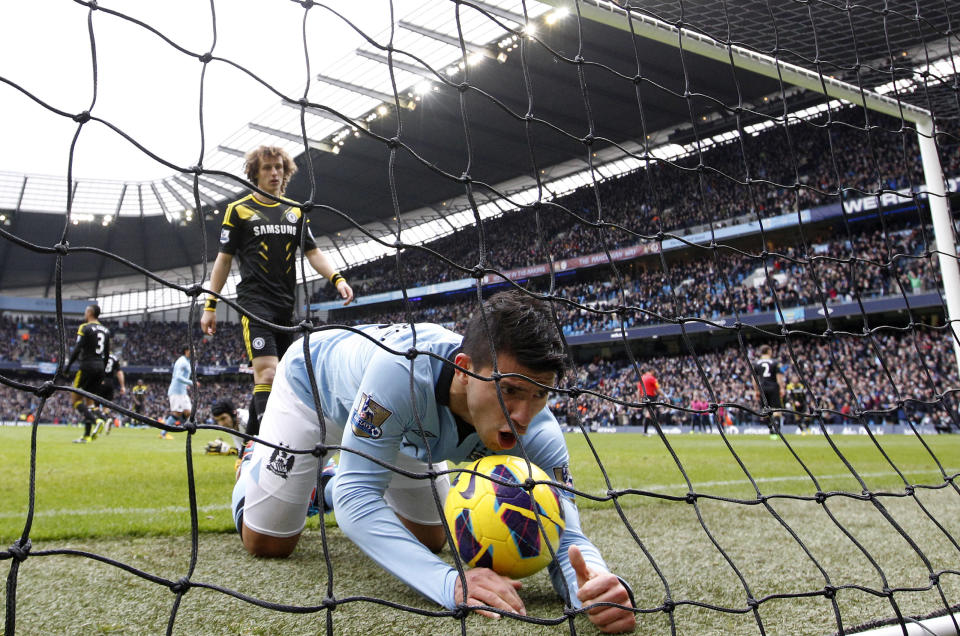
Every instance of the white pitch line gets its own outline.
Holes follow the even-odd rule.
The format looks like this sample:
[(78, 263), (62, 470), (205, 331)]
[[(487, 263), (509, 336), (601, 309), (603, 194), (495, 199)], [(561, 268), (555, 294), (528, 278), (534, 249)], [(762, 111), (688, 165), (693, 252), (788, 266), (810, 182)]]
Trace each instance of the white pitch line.
[[(67, 516), (83, 516), (116, 514), (129, 515), (149, 515), (161, 513), (188, 513), (190, 508), (179, 506), (169, 506), (160, 508), (101, 508), (42, 510), (35, 511), (34, 517)], [(694, 482), (695, 488), (700, 489), (705, 487), (750, 485), (744, 477), (739, 480), (700, 482)], [(805, 475), (755, 478), (757, 484), (794, 481), (809, 481), (809, 477)], [(679, 482), (675, 484), (660, 484), (646, 485), (638, 489), (653, 491), (674, 489), (685, 486)], [(198, 512), (210, 512), (231, 509), (229, 504), (198, 506)], [(818, 476), (817, 478), (821, 483), (825, 480), (847, 478), (852, 479), (850, 473)], [(880, 473), (859, 473), (862, 478), (887, 477), (896, 476), (891, 471)], [(7, 513), (0, 513), (0, 519), (21, 518), (25, 516), (25, 512)], [(905, 475), (940, 475), (939, 471), (929, 470), (927, 471), (908, 471)]]

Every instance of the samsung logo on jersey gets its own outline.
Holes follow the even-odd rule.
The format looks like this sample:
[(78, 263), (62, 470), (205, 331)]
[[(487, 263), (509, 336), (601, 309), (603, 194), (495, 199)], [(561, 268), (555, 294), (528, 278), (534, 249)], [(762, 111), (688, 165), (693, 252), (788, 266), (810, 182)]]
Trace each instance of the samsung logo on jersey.
[(254, 226), (254, 236), (260, 236), (266, 234), (283, 234), (296, 235), (296, 226), (271, 224), (267, 224), (263, 225)]

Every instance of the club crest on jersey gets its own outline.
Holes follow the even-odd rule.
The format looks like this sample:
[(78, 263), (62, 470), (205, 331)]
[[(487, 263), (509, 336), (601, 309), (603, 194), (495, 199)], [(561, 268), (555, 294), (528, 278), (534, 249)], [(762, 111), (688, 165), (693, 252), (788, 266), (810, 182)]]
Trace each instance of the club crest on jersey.
[(265, 345), (265, 341), (262, 337), (258, 337), (253, 339), (252, 344), (251, 342), (253, 348), (258, 350), (262, 349)]
[(275, 474), (283, 479), (287, 479), (289, 473), (292, 469), (295, 461), (295, 456), (280, 448), (276, 448), (273, 452), (267, 465), (266, 469)]
[(221, 244), (225, 244), (229, 242), (230, 238), (230, 230), (226, 228), (221, 228), (220, 240), (219, 238)]
[(381, 405), (364, 393), (358, 407), (351, 415), (351, 424), (355, 435), (359, 437), (378, 439), (382, 436), (381, 427), (392, 412)]
[(297, 221), (297, 216), (293, 211), (289, 211), (285, 213), (285, 218), (288, 222), (292, 223), (296, 223)]

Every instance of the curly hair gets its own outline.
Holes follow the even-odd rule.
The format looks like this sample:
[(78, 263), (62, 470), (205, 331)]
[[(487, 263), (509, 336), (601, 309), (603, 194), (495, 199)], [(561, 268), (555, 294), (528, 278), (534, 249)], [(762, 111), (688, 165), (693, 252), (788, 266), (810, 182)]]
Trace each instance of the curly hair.
[(297, 166), (287, 152), (280, 147), (272, 146), (261, 146), (246, 153), (244, 167), (245, 173), (249, 181), (259, 186), (258, 181), (258, 175), (263, 159), (269, 157), (280, 157), (283, 163), (283, 176), (281, 184), (281, 193), (285, 192), (287, 186), (290, 180), (297, 170)]

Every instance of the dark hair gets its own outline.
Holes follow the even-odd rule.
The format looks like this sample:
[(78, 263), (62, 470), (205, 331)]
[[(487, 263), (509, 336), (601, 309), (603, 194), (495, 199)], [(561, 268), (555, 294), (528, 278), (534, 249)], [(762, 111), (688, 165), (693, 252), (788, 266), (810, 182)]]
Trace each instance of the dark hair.
[(100, 307), (95, 304), (90, 304), (87, 308), (95, 319), (99, 318), (101, 311)]
[[(522, 365), (536, 372), (553, 371), (560, 380), (567, 367), (568, 359), (559, 334), (555, 326), (550, 305), (516, 290), (497, 293), (485, 301), (482, 315), (480, 310), (475, 311), (468, 321), (461, 348), (464, 353), (469, 355), (476, 369), (492, 365), (491, 342), (497, 354), (507, 353), (511, 355)], [(484, 316), (489, 327), (489, 338), (484, 325)]]
[(183, 354), (187, 354), (190, 350), (190, 346), (188, 345), (182, 345), (180, 349)]
[(232, 414), (236, 409), (233, 404), (228, 398), (214, 403), (211, 408), (211, 412), (214, 417), (227, 413)]

